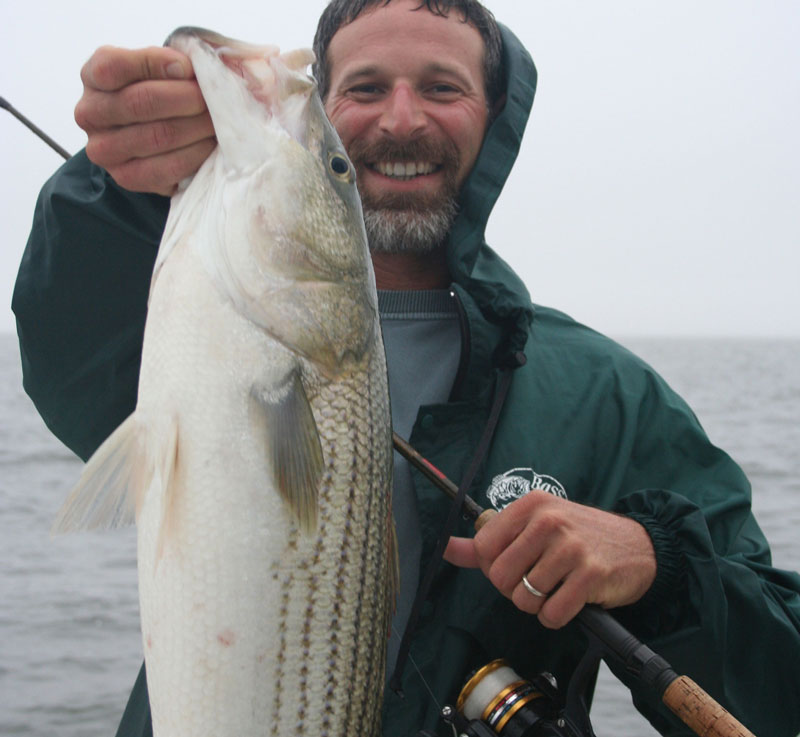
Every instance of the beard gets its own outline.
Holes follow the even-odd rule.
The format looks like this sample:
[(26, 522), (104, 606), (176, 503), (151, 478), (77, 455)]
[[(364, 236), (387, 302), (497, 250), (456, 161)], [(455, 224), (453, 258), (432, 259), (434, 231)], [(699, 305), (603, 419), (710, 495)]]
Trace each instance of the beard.
[(440, 144), (422, 140), (402, 145), (384, 141), (371, 145), (360, 142), (353, 142), (348, 153), (356, 169), (357, 181), (367, 167), (367, 162), (391, 161), (414, 162), (437, 162), (445, 176), (443, 184), (436, 192), (415, 192), (401, 193), (393, 192), (373, 193), (359, 186), (368, 243), (372, 252), (392, 254), (405, 253), (430, 253), (443, 245), (458, 211), (457, 200), (459, 185), (455, 178), (460, 166), (458, 151), (452, 143)]

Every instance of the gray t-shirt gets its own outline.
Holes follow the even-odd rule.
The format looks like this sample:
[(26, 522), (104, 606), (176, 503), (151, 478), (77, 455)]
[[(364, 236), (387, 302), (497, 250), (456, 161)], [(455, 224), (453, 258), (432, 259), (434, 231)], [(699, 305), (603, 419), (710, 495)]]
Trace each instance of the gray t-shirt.
[[(460, 357), (461, 340), (456, 299), (449, 290), (413, 291), (381, 291), (377, 294), (387, 361), (393, 428), (403, 439), (408, 439), (421, 405), (447, 402), (455, 379)], [(400, 579), (397, 603), (387, 655), (387, 679), (393, 670), (400, 642), (416, 594), (420, 573), (421, 535), (416, 496), (408, 463), (395, 451), (394, 459), (393, 508), (400, 559)]]

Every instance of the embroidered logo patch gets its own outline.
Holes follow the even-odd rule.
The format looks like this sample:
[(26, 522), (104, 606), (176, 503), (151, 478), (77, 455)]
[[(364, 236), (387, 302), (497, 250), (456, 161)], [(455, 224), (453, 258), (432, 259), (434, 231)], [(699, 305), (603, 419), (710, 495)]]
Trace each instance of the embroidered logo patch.
[(529, 468), (515, 468), (493, 478), (487, 491), (487, 495), (494, 508), (500, 511), (514, 501), (525, 495), (533, 489), (539, 489), (567, 500), (567, 494), (562, 484), (552, 476), (540, 474)]

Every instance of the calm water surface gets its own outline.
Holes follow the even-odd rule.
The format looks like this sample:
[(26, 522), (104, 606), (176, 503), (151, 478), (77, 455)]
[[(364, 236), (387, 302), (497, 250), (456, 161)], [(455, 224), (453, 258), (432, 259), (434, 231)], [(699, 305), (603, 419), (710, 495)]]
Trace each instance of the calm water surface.
[[(132, 530), (49, 538), (49, 525), (71, 485), (80, 473), (81, 464), (50, 435), (22, 390), (15, 336), (0, 334), (0, 588), (0, 736), (112, 737), (141, 661), (135, 567), (135, 540)], [(742, 464), (753, 483), (755, 512), (772, 545), (775, 565), (800, 570), (800, 485), (796, 452), (800, 446), (800, 341), (662, 340), (623, 340), (657, 369), (692, 405), (711, 438)], [(632, 709), (628, 692), (607, 673), (601, 676), (592, 717), (598, 737), (648, 737), (657, 733)]]

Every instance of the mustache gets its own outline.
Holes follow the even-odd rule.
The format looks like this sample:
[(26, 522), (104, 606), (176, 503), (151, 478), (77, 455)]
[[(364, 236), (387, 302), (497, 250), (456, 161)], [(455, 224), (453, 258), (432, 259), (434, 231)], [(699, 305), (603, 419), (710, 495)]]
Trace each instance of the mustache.
[[(455, 144), (449, 141), (440, 142), (424, 139), (400, 143), (385, 139), (374, 142), (353, 141), (347, 153), (356, 169), (356, 182), (365, 210), (397, 210), (421, 213), (432, 210), (438, 210), (444, 206), (451, 207), (458, 194), (457, 172), (460, 168), (460, 154)], [(363, 176), (363, 171), (373, 165), (381, 161), (424, 162), (435, 164), (442, 172), (444, 176), (443, 186), (438, 192), (426, 193), (373, 193), (359, 186), (359, 175)]]
[(358, 140), (352, 142), (348, 153), (354, 165), (361, 166), (386, 161), (415, 162), (429, 162), (440, 166), (444, 169), (454, 172), (458, 170), (460, 163), (459, 151), (452, 141), (435, 141), (425, 138), (418, 140), (400, 143), (386, 139), (373, 142)]

